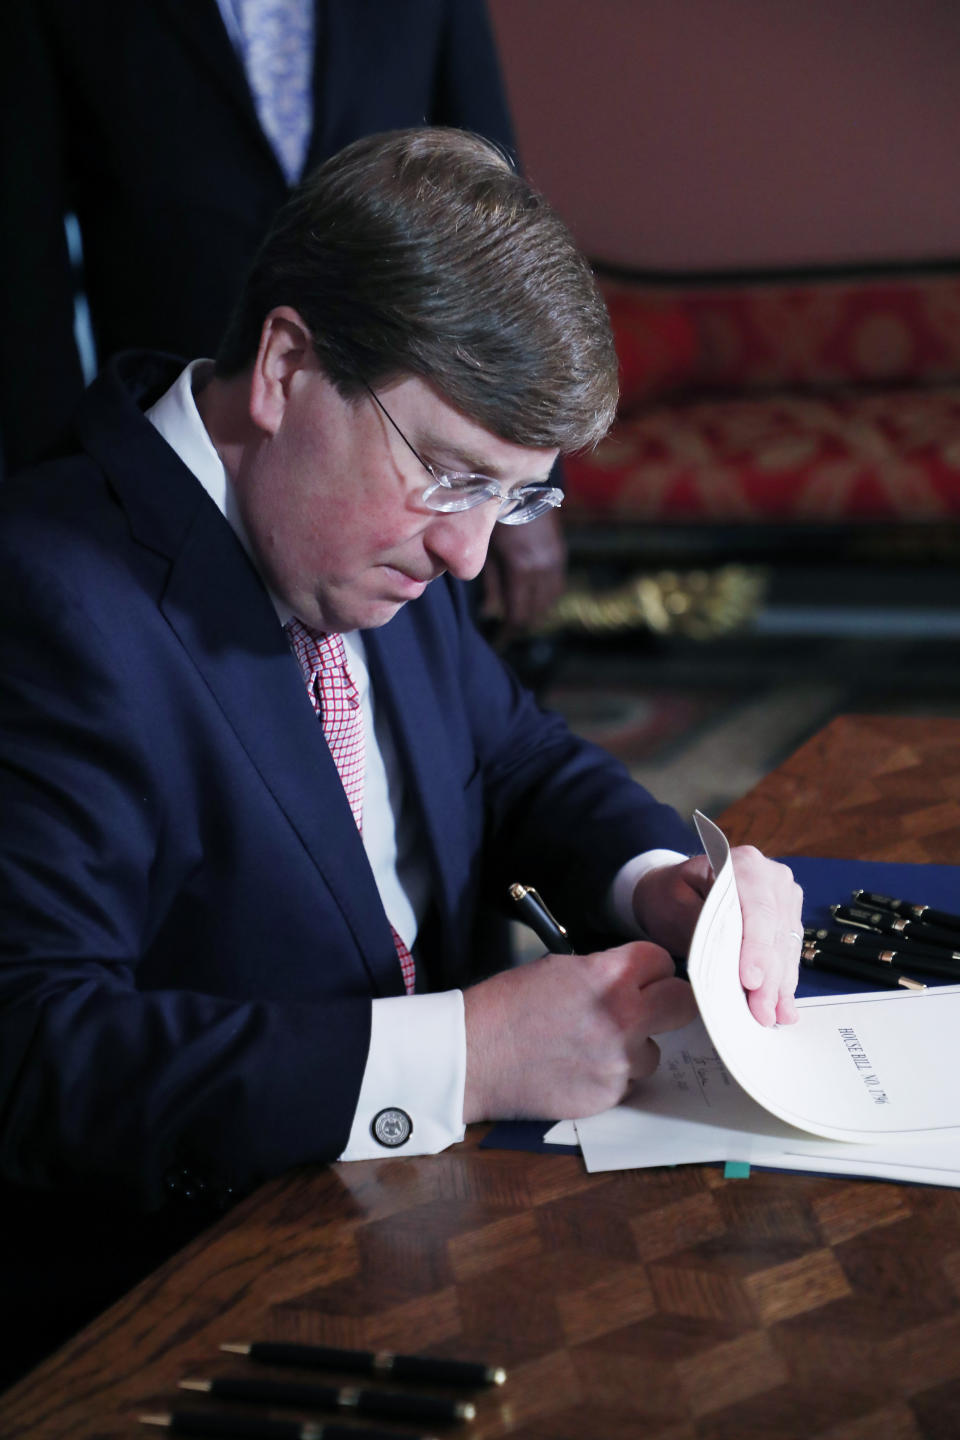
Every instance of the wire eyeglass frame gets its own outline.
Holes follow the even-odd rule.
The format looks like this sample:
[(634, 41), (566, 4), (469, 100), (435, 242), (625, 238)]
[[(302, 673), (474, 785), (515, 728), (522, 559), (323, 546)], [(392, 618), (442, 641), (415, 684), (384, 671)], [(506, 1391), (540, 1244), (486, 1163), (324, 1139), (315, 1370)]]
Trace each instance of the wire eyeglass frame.
[(562, 489), (544, 484), (530, 483), (508, 493), (504, 492), (496, 480), (481, 474), (438, 471), (423, 458), (404, 433), (367, 381), (362, 380), (364, 386), (380, 411), (408, 449), (431, 477), (432, 483), (423, 490), (419, 500), (428, 508), (441, 513), (454, 513), (469, 510), (489, 501), (499, 501), (497, 523), (512, 525), (526, 524), (560, 505), (564, 499)]

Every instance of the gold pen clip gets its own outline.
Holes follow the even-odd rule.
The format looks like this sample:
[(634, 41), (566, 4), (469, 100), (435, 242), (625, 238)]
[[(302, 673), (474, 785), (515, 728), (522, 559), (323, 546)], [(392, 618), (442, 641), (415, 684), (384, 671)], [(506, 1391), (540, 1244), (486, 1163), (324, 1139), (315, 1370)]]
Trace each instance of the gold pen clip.
[(526, 886), (515, 882), (509, 888), (509, 892), (512, 898), (516, 901), (529, 896), (541, 909), (549, 921), (554, 925), (561, 935), (567, 938), (567, 930), (556, 918), (538, 892), (534, 887)]

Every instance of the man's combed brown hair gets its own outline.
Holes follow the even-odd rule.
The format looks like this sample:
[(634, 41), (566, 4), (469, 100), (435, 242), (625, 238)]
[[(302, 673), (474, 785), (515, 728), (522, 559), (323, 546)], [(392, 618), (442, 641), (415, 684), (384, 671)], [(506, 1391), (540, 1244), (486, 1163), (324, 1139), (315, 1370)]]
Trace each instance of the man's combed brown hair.
[(264, 317), (277, 305), (293, 306), (310, 329), (316, 354), (331, 380), (349, 398), (371, 385), (408, 374), (428, 380), (455, 408), (510, 443), (571, 451), (594, 445), (611, 425), (617, 398), (617, 363), (607, 314), (590, 270), (561, 219), (493, 145), (475, 135), (453, 129), (425, 128), (383, 133), (354, 142), (309, 175), (282, 208), (256, 259), (216, 359), (220, 376), (237, 375), (254, 361)]

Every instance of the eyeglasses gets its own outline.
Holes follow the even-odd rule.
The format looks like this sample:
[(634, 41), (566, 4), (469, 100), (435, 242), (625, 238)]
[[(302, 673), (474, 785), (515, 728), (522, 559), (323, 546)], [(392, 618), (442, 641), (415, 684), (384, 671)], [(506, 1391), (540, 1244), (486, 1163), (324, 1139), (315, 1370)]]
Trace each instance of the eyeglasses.
[(432, 483), (425, 488), (420, 497), (422, 503), (430, 509), (445, 513), (465, 511), (492, 500), (498, 502), (497, 522), (510, 525), (526, 524), (562, 503), (563, 493), (560, 489), (542, 484), (528, 484), (505, 493), (495, 480), (481, 474), (439, 472), (423, 458), (408, 439), (367, 382), (363, 381), (364, 386), (379, 409), (406, 446), (432, 478)]

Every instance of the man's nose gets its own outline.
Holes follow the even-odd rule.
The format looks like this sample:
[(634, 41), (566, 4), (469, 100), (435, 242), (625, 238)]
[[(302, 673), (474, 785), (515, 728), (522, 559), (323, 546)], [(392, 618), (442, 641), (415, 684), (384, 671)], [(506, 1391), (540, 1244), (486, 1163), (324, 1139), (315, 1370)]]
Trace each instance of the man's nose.
[(497, 502), (490, 501), (465, 511), (437, 514), (431, 520), (423, 537), (426, 547), (454, 577), (463, 580), (473, 580), (480, 572), (485, 561), (498, 511)]

